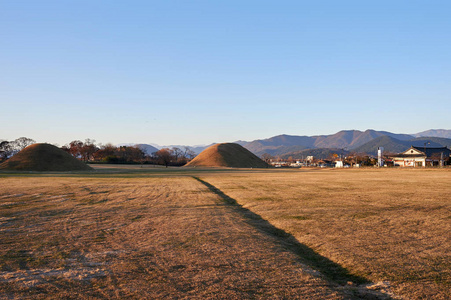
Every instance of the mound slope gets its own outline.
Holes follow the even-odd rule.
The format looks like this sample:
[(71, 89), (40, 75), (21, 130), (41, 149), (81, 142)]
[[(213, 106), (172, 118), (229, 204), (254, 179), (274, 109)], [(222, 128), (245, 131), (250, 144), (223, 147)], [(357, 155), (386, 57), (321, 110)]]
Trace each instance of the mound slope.
[(240, 145), (235, 143), (223, 143), (221, 144), (216, 144), (209, 147), (203, 151), (190, 162), (186, 166), (192, 167), (193, 166), (218, 167), (248, 168), (265, 168), (269, 166), (254, 154)]
[(73, 157), (58, 147), (49, 144), (40, 143), (34, 144), (27, 147), (0, 165), (0, 170), (32, 171), (75, 171), (92, 170), (91, 167)]

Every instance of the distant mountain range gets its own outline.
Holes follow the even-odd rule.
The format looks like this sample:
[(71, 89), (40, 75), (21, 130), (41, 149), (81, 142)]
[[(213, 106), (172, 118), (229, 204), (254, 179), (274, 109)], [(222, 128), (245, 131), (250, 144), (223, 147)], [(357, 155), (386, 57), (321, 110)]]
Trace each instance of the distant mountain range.
[(405, 134), (396, 134), (383, 131), (367, 130), (363, 132), (356, 130), (344, 130), (332, 135), (308, 136), (301, 136), (281, 135), (261, 140), (256, 140), (248, 143), (242, 144), (245, 148), (258, 155), (265, 153), (268, 153), (272, 155), (282, 155), (291, 152), (298, 152), (306, 149), (325, 148), (333, 148), (349, 150), (359, 147), (379, 137), (386, 136), (399, 140), (404, 141), (414, 138), (413, 136)]
[(151, 155), (153, 153), (158, 151), (159, 149), (152, 145), (148, 144), (137, 144), (133, 146), (135, 146), (139, 148), (144, 152), (149, 155)]
[(411, 134), (415, 137), (437, 137), (451, 139), (451, 130), (439, 129), (432, 129), (430, 130), (429, 130), (414, 134)]
[(318, 136), (297, 136), (281, 135), (266, 139), (253, 141), (242, 145), (259, 156), (265, 153), (275, 156), (299, 158), (311, 155), (321, 158), (328, 158), (332, 153), (340, 154), (353, 152), (371, 155), (376, 155), (378, 147), (384, 147), (384, 152), (397, 153), (402, 152), (411, 146), (424, 147), (434, 147), (451, 146), (451, 139), (447, 138), (430, 136), (426, 137), (422, 134), (434, 134), (434, 132), (441, 135), (451, 134), (451, 130), (446, 130), (428, 131), (414, 135), (402, 134), (396, 134), (384, 131), (367, 130), (363, 132), (356, 130), (345, 130), (332, 135)]
[(410, 146), (421, 147), (451, 147), (451, 139), (434, 137), (423, 137), (413, 138), (409, 140), (404, 141), (400, 140), (390, 137), (386, 136), (382, 136), (371, 141), (357, 148), (353, 149), (354, 152), (361, 153), (366, 153), (372, 155), (376, 155), (378, 147), (383, 147), (385, 152), (397, 153), (407, 150)]
[[(285, 135), (280, 135), (264, 139), (249, 141), (236, 141), (235, 143), (239, 144), (246, 148), (258, 156), (267, 153), (274, 156), (299, 158), (311, 155), (320, 158), (328, 158), (332, 153), (340, 154), (344, 154), (352, 152), (372, 155), (376, 155), (378, 147), (384, 147), (384, 152), (397, 153), (402, 152), (411, 146), (424, 147), (440, 147), (442, 146), (451, 147), (451, 130), (437, 129), (433, 129), (414, 134), (397, 134), (385, 131), (370, 130), (365, 131), (353, 130), (345, 130), (329, 135), (307, 136)], [(162, 148), (168, 148), (177, 147), (182, 149), (187, 146), (179, 145), (161, 146), (154, 144), (138, 144), (141, 148), (150, 154)], [(198, 154), (211, 145), (197, 145), (189, 147)]]

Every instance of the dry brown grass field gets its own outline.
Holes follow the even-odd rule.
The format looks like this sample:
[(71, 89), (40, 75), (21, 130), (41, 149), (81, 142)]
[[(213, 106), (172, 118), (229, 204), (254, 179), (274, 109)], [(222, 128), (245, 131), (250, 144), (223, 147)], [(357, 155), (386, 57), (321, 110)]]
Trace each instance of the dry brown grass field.
[(0, 298), (11, 299), (117, 299), (122, 298), (143, 299), (203, 299), (208, 298), (241, 299), (446, 299), (450, 297), (450, 275), (451, 170), (249, 170), (132, 168), (128, 169), (101, 166), (96, 173), (30, 174), (0, 173)]
[(251, 175), (209, 176), (206, 180), (243, 206), (261, 216), (275, 226), (294, 236), (298, 241), (350, 271), (354, 275), (361, 276), (375, 282), (385, 282), (391, 285), (393, 291), (407, 299), (451, 299), (451, 169), (420, 170), (414, 169), (389, 169), (387, 170), (320, 170), (303, 172), (256, 174)]

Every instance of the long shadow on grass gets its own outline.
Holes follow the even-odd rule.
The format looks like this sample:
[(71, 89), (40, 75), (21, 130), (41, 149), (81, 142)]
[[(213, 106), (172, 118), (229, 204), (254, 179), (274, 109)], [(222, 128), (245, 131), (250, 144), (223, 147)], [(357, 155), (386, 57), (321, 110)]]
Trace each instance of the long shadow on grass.
[(219, 196), (228, 204), (236, 208), (234, 209), (238, 212), (247, 219), (248, 223), (264, 233), (274, 237), (287, 249), (294, 253), (306, 264), (312, 268), (319, 271), (328, 279), (340, 284), (345, 284), (349, 281), (360, 284), (369, 282), (366, 278), (350, 274), (349, 271), (325, 257), (319, 254), (305, 245), (298, 242), (295, 237), (281, 229), (277, 228), (257, 214), (243, 207), (234, 199), (228, 196), (211, 184), (197, 177), (192, 177), (203, 184), (212, 192)]

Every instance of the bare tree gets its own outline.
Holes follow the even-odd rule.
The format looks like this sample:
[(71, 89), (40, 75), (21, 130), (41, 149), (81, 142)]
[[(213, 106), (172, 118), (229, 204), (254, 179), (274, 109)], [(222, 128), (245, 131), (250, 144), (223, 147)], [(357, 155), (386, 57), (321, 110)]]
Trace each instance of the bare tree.
[(261, 156), (261, 157), (265, 162), (269, 164), (274, 157), (271, 155), (267, 153), (263, 153)]
[(0, 159), (3, 160), (15, 155), (26, 147), (35, 143), (36, 143), (35, 140), (29, 138), (23, 137), (21, 137), (13, 141), (1, 141), (0, 144)]
[(5, 160), (11, 156), (13, 150), (12, 147), (11, 143), (8, 141), (1, 141), (0, 144), (0, 161)]
[(115, 146), (109, 143), (105, 145), (101, 145), (94, 155), (94, 159), (98, 161), (102, 161), (102, 160), (106, 161), (109, 159), (113, 158), (115, 154), (116, 148)]
[(81, 154), (83, 146), (83, 142), (79, 140), (75, 140), (71, 142), (70, 141), (69, 145), (63, 146), (64, 150), (68, 151), (70, 154), (76, 158), (81, 158)]
[(164, 148), (154, 153), (156, 157), (158, 162), (162, 164), (167, 168), (174, 158), (173, 154), (171, 149), (165, 148)]
[(183, 153), (181, 149), (177, 147), (175, 147), (171, 148), (171, 149), (174, 160), (176, 163), (180, 161), (179, 160), (183, 157)]
[(15, 146), (15, 150), (18, 152), (22, 150), (26, 147), (35, 143), (36, 143), (36, 141), (30, 138), (24, 137), (20, 137), (13, 142)]
[(196, 157), (196, 153), (189, 147), (185, 146), (184, 149), (184, 157), (189, 160), (194, 159), (192, 158)]
[(94, 159), (94, 156), (95, 152), (99, 149), (95, 144), (95, 140), (87, 139), (86, 139), (84, 144), (83, 142), (79, 150), (83, 161), (89, 161), (90, 159)]
[(138, 162), (142, 163), (143, 157), (144, 159), (145, 154), (139, 147), (129, 146), (119, 146), (121, 147), (117, 148), (116, 152), (123, 162)]

